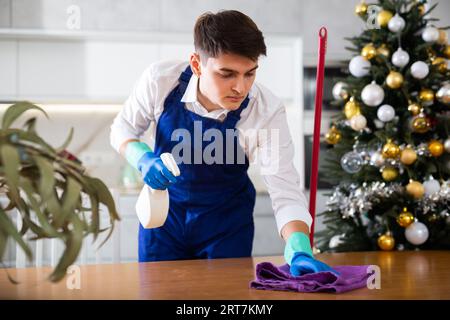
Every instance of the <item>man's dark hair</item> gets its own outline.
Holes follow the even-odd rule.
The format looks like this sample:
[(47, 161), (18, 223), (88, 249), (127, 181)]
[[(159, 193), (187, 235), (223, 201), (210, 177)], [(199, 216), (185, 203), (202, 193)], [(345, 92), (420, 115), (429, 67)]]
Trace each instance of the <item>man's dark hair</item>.
[(243, 56), (256, 61), (260, 55), (266, 55), (266, 47), (263, 35), (251, 18), (241, 12), (234, 10), (224, 10), (217, 13), (206, 12), (197, 19), (194, 29), (194, 43), (196, 51), (211, 57), (216, 57), (221, 54), (226, 53), (231, 53)]

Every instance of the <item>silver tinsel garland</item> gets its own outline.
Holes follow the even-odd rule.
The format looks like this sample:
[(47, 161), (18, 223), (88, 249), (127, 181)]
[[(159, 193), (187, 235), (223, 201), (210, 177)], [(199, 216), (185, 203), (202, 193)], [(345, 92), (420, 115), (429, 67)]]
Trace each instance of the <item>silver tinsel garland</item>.
[[(406, 192), (404, 187), (399, 183), (389, 183), (377, 181), (369, 183), (365, 182), (360, 186), (354, 183), (347, 185), (340, 185), (335, 188), (332, 196), (328, 199), (326, 203), (328, 211), (339, 211), (344, 219), (357, 215), (361, 216), (372, 209), (376, 204), (385, 200), (395, 193), (397, 194)], [(421, 199), (417, 201), (417, 205), (414, 206), (414, 212), (420, 212), (424, 214), (431, 212), (436, 213), (437, 207), (442, 206), (448, 209), (450, 200), (450, 181), (444, 181), (441, 185), (440, 191), (430, 196), (425, 196)], [(448, 210), (444, 210), (440, 214), (448, 217)], [(345, 192), (342, 190), (349, 190)]]
[(441, 206), (445, 208), (445, 209), (438, 213), (443, 217), (447, 217), (450, 215), (448, 211), (450, 207), (450, 181), (444, 181), (441, 185), (440, 190), (433, 194), (428, 196), (424, 196), (423, 198), (418, 201), (418, 206), (423, 214), (433, 213), (437, 213), (438, 207)]

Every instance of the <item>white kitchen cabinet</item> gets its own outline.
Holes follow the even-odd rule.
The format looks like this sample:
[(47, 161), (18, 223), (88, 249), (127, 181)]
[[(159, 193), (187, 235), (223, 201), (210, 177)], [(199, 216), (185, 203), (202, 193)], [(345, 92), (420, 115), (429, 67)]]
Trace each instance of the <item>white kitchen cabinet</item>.
[[(97, 248), (106, 235), (106, 232), (100, 235), (97, 241), (93, 242), (92, 236), (85, 238), (82, 250), (76, 262), (78, 264), (110, 263), (117, 262), (134, 262), (138, 260), (138, 232), (139, 222), (135, 213), (134, 205), (137, 198), (137, 193), (128, 194), (122, 193), (116, 197), (116, 203), (121, 219), (117, 224), (111, 238), (98, 251)], [(254, 212), (255, 233), (254, 238), (252, 256), (260, 256), (283, 255), (284, 241), (279, 237), (270, 199), (267, 194), (258, 194), (256, 201)], [(10, 239), (3, 260), (6, 267), (23, 267), (30, 266), (55, 265), (62, 252), (63, 246), (59, 241), (46, 239), (41, 241), (41, 248), (37, 250), (36, 242), (28, 242), (34, 254), (34, 261), (26, 261), (24, 256), (20, 249)], [(323, 195), (330, 190), (322, 190), (317, 193), (317, 213), (325, 210), (326, 197)], [(108, 226), (109, 222), (106, 208), (102, 208), (102, 227)], [(316, 231), (323, 229), (322, 219), (316, 218)], [(17, 217), (14, 212), (11, 217)]]
[[(275, 255), (279, 254), (283, 251), (284, 245), (283, 241), (278, 237), (276, 224), (272, 209), (270, 200), (267, 195), (263, 194), (257, 196), (254, 214), (255, 228), (255, 235), (253, 245), (253, 250), (252, 255), (256, 256), (267, 255)], [(138, 230), (139, 222), (134, 209), (137, 195), (121, 195), (118, 204), (118, 208), (121, 219), (119, 223), (120, 233), (120, 251), (121, 261), (137, 261), (138, 253)], [(100, 253), (102, 260), (111, 261), (111, 252), (109, 247), (112, 243), (112, 240)], [(94, 255), (90, 254), (90, 260), (93, 260)]]
[(17, 57), (16, 52), (17, 54), (16, 42), (12, 40), (0, 40), (0, 97), (10, 95), (16, 95), (17, 89), (16, 85), (17, 73), (16, 74)]
[[(185, 33), (157, 33), (83, 32), (0, 29), (0, 67), (5, 70), (0, 77), (0, 100), (14, 100), (21, 99), (46, 102), (62, 102), (123, 103), (130, 93), (134, 84), (142, 73), (151, 63), (166, 59), (189, 60), (189, 55), (194, 51), (192, 35)], [(299, 95), (302, 91), (301, 84), (301, 38), (290, 36), (266, 35), (267, 57), (260, 58), (260, 67), (257, 74), (257, 80), (269, 88), (289, 105), (300, 106), (301, 100)]]

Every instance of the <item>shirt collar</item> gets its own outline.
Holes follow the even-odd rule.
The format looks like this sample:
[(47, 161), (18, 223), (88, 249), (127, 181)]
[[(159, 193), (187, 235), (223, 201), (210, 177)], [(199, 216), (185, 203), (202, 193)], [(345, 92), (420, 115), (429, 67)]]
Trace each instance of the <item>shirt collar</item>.
[[(219, 117), (223, 115), (225, 115), (230, 111), (225, 109), (218, 110), (214, 110), (210, 112), (207, 111), (201, 104), (198, 100), (197, 97), (198, 84), (199, 78), (194, 74), (192, 74), (185, 92), (181, 100), (181, 102), (186, 103), (193, 103), (197, 108), (204, 110), (204, 113), (208, 113), (216, 115)], [(253, 85), (249, 93), (250, 98), (253, 94)]]
[(195, 74), (192, 74), (187, 87), (183, 96), (181, 100), (181, 102), (186, 103), (190, 103), (197, 102), (197, 98), (198, 78)]

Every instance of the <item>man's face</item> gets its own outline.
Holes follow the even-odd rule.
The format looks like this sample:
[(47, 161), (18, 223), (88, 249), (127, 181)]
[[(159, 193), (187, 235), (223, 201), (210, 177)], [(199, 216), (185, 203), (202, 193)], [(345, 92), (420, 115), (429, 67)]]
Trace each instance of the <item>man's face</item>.
[(230, 110), (234, 110), (238, 109), (240, 105), (247, 95), (255, 79), (256, 70), (258, 66), (258, 63), (246, 57), (230, 53), (224, 53), (214, 58), (210, 57), (196, 55), (198, 59), (202, 59), (199, 65), (200, 76), (199, 87), (201, 94), (207, 98), (210, 103), (224, 109)]

